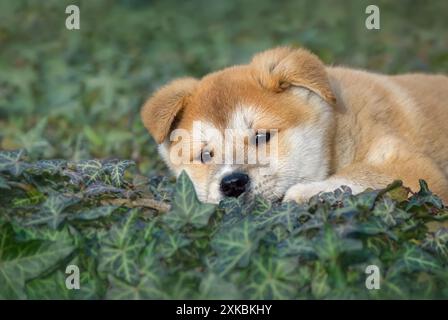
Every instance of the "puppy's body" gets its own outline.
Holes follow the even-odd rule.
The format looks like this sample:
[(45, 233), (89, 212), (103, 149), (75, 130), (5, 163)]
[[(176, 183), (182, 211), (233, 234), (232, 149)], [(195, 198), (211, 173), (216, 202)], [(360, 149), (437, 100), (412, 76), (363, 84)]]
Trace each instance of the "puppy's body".
[[(249, 65), (237, 66), (213, 73), (199, 80), (190, 78), (177, 80), (159, 90), (142, 108), (142, 117), (145, 125), (159, 144), (161, 153), (170, 168), (178, 175), (184, 169), (189, 174), (202, 201), (217, 202), (225, 196), (235, 196), (244, 191), (248, 194), (261, 194), (269, 198), (302, 201), (321, 191), (331, 191), (342, 185), (349, 185), (356, 194), (369, 187), (382, 188), (395, 179), (402, 179), (407, 186), (417, 190), (419, 179), (425, 179), (433, 190), (446, 202), (448, 201), (448, 124), (448, 78), (443, 76), (416, 75), (388, 76), (343, 68), (327, 68), (315, 56), (304, 50), (278, 48), (258, 54)], [(249, 129), (256, 133), (265, 128), (278, 130), (274, 137), (278, 148), (277, 162), (261, 175), (257, 165), (223, 164), (214, 161), (218, 150), (222, 153), (233, 153), (235, 147), (221, 141), (227, 128), (238, 129)], [(181, 144), (192, 153), (190, 159), (201, 158), (205, 150), (211, 150), (213, 159), (205, 163), (174, 163), (171, 152), (180, 144), (169, 141), (176, 128), (192, 133), (195, 121), (199, 121), (203, 124), (198, 145), (192, 137), (183, 137)], [(243, 148), (257, 151), (260, 146), (245, 140)], [(266, 142), (272, 150), (274, 141)], [(229, 191), (228, 182), (236, 184)], [(236, 132), (231, 135), (235, 137), (240, 134)]]
[(433, 190), (447, 202), (448, 198), (448, 129), (446, 124), (448, 120), (448, 78), (440, 75), (411, 74), (395, 76), (380, 75), (346, 68), (326, 68), (336, 100), (335, 126), (331, 148), (332, 152), (331, 169), (328, 179), (311, 185), (299, 185), (291, 189), (287, 194), (286, 199), (305, 199), (320, 191), (330, 191), (342, 184), (350, 185), (353, 190), (359, 192), (368, 187), (382, 188), (394, 179), (402, 179), (407, 186), (414, 190), (418, 190), (418, 179), (426, 179)]

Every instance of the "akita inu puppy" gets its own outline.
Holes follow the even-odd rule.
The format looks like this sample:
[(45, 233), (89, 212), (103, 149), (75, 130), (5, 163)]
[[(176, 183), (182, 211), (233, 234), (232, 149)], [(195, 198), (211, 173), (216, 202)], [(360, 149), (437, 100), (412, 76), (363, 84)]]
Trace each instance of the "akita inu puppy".
[[(224, 197), (259, 194), (273, 200), (291, 200), (302, 202), (320, 192), (332, 191), (343, 185), (349, 186), (355, 194), (369, 188), (382, 188), (397, 178), (413, 190), (418, 190), (418, 179), (425, 179), (432, 190), (448, 204), (448, 77), (441, 75), (412, 74), (389, 76), (341, 67), (327, 67), (314, 55), (306, 50), (282, 47), (256, 54), (249, 64), (235, 66), (207, 75), (201, 79), (187, 78), (177, 79), (158, 90), (143, 106), (141, 113), (144, 125), (159, 145), (159, 151), (169, 167), (178, 175), (183, 169), (189, 174), (201, 201), (217, 203)], [(259, 156), (259, 148), (264, 148), (274, 161), (270, 163), (221, 161), (241, 149)], [(245, 135), (241, 143), (235, 144), (233, 140), (241, 134)], [(194, 133), (195, 123), (200, 123), (199, 129)], [(175, 130), (182, 130), (181, 139)], [(230, 129), (234, 134), (224, 133)], [(178, 161), (179, 155), (184, 161)]]

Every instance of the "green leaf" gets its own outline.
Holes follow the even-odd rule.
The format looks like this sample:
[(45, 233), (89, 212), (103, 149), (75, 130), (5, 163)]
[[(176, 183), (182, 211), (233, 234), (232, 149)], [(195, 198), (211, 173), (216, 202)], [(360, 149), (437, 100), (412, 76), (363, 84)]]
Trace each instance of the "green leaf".
[(80, 282), (80, 290), (74, 290), (73, 295), (73, 299), (82, 300), (102, 299), (104, 297), (106, 290), (106, 281), (100, 278), (95, 273), (83, 272), (81, 269)]
[(121, 187), (122, 186), (124, 182), (124, 178), (123, 177), (126, 169), (136, 164), (132, 161), (127, 160), (123, 160), (121, 161), (110, 161), (106, 163), (105, 162), (104, 169), (110, 177), (112, 184), (117, 187)]
[(61, 271), (57, 271), (49, 276), (41, 279), (42, 278), (35, 279), (27, 283), (26, 287), (26, 291), (28, 299), (39, 300), (64, 300), (73, 299), (72, 291), (67, 289), (66, 284), (66, 276)]
[(254, 200), (254, 204), (251, 211), (252, 215), (259, 215), (267, 213), (270, 210), (272, 206), (272, 204), (269, 200), (265, 199), (260, 196), (256, 196)]
[(369, 220), (355, 224), (349, 225), (348, 230), (347, 228), (346, 234), (350, 236), (359, 238), (360, 237), (373, 236), (382, 234), (386, 234), (392, 239), (397, 240), (397, 236), (390, 231), (388, 226), (383, 219), (373, 216)]
[(150, 242), (143, 250), (138, 260), (136, 257), (134, 260), (138, 265), (136, 271), (136, 276), (132, 283), (125, 281), (121, 278), (109, 274), (109, 288), (106, 294), (106, 299), (115, 299), (119, 300), (124, 299), (131, 299), (135, 300), (140, 299), (167, 299), (167, 288), (161, 283), (165, 278), (165, 274), (167, 270), (163, 268), (157, 255), (155, 242)]
[(308, 239), (304, 237), (298, 236), (300, 237), (289, 238), (285, 240), (278, 244), (279, 253), (278, 253), (280, 257), (299, 257), (301, 262), (303, 260), (313, 259), (317, 257), (314, 247), (313, 243)]
[(426, 249), (431, 252), (435, 253), (446, 260), (448, 263), (448, 229), (444, 228), (441, 228), (434, 233), (431, 233), (426, 236), (426, 238), (422, 244), (422, 248)]
[(387, 226), (391, 227), (396, 226), (400, 222), (409, 218), (411, 215), (404, 211), (396, 207), (395, 203), (391, 199), (386, 197), (379, 201), (375, 206), (373, 211), (373, 215), (379, 217)]
[(289, 299), (293, 298), (297, 291), (298, 287), (298, 275), (297, 271), (299, 266), (296, 259), (288, 258), (279, 259), (269, 255), (256, 255), (251, 262), (251, 272), (248, 283), (249, 284), (244, 287), (249, 299)]
[(420, 188), (419, 192), (411, 197), (408, 204), (406, 208), (406, 212), (416, 207), (420, 207), (425, 204), (434, 206), (436, 208), (441, 209), (443, 208), (443, 204), (440, 198), (429, 190), (427, 183), (423, 180), (419, 180)]
[(23, 170), (27, 168), (27, 164), (22, 161), (22, 159), (25, 154), (25, 150), (19, 150), (15, 151), (0, 151), (0, 172), (5, 172), (10, 174), (14, 176), (19, 176)]
[(323, 232), (322, 236), (315, 239), (314, 244), (315, 251), (321, 261), (333, 261), (343, 253), (357, 251), (361, 250), (363, 248), (362, 243), (360, 240), (348, 238), (343, 238), (336, 233), (334, 229), (330, 228), (332, 227), (328, 225), (321, 231)]
[(191, 240), (187, 239), (183, 234), (177, 233), (167, 232), (163, 232), (161, 236), (158, 237), (158, 243), (157, 248), (158, 254), (162, 257), (166, 258), (170, 257), (176, 253), (180, 249), (190, 244)]
[(103, 179), (105, 174), (104, 170), (103, 165), (100, 160), (86, 160), (84, 161), (80, 161), (80, 162), (76, 164), (76, 170), (81, 173), (86, 184), (90, 184), (94, 182), (96, 182)]
[(55, 230), (62, 223), (67, 216), (67, 213), (65, 213), (65, 209), (72, 205), (80, 201), (78, 198), (70, 197), (59, 194), (51, 194), (43, 204), (38, 212), (32, 215), (32, 216), (26, 223), (27, 226), (46, 224)]
[(41, 175), (45, 173), (52, 174), (52, 175), (59, 174), (64, 170), (67, 164), (67, 161), (63, 160), (56, 159), (52, 160), (40, 160), (33, 163), (27, 168), (27, 172), (31, 173), (35, 175)]
[(225, 213), (225, 216), (232, 216), (236, 215), (240, 217), (242, 216), (243, 212), (244, 203), (243, 203), (241, 198), (227, 197), (220, 201), (219, 206), (224, 209)]
[(25, 281), (32, 278), (38, 277), (49, 269), (54, 267), (75, 249), (71, 242), (57, 241), (53, 242), (47, 241), (33, 241), (19, 242), (15, 240), (15, 234), (10, 224), (5, 224), (0, 227), (0, 298), (5, 299), (24, 299), (26, 296), (24, 289)]
[(238, 289), (236, 285), (223, 279), (223, 278), (213, 273), (210, 273), (203, 277), (199, 287), (199, 299), (223, 300), (227, 300), (242, 299), (241, 294)]
[(355, 196), (352, 196), (345, 198), (343, 202), (345, 207), (350, 207), (355, 208), (359, 211), (368, 211), (372, 209), (378, 196), (379, 192), (380, 191), (365, 191)]
[(159, 290), (153, 279), (146, 277), (142, 277), (136, 284), (131, 284), (111, 275), (108, 278), (110, 287), (106, 294), (106, 299), (117, 300), (132, 300), (163, 299), (164, 297), (163, 293)]
[(300, 222), (299, 218), (309, 218), (313, 216), (306, 211), (305, 211), (294, 202), (287, 202), (276, 208), (269, 211), (265, 214), (258, 216), (255, 220), (259, 228), (268, 226), (271, 227), (277, 225), (281, 225), (285, 227), (289, 231), (287, 232), (292, 232), (295, 228), (299, 226)]
[(55, 229), (51, 229), (46, 226), (32, 227), (16, 224), (12, 224), (13, 228), (16, 235), (16, 237), (19, 241), (42, 240), (65, 242), (70, 242), (72, 238), (77, 238), (74, 236), (69, 232), (68, 228), (64, 228), (60, 230)]
[(399, 274), (403, 272), (410, 273), (423, 271), (428, 272), (433, 272), (437, 271), (441, 269), (441, 265), (439, 261), (434, 257), (429, 254), (418, 247), (414, 245), (406, 244), (398, 256), (398, 260), (394, 263), (388, 271), (387, 277), (395, 277)]
[(215, 267), (221, 276), (228, 273), (236, 267), (246, 267), (249, 263), (251, 255), (258, 248), (259, 242), (263, 234), (256, 231), (251, 220), (247, 218), (241, 222), (229, 228), (222, 229), (212, 240), (211, 244), (213, 249), (217, 254), (217, 258)]
[(99, 255), (99, 265), (98, 270), (101, 272), (111, 273), (116, 277), (120, 278), (130, 284), (136, 284), (139, 280), (139, 271), (138, 260), (141, 252), (145, 245), (145, 243), (140, 234), (136, 233), (136, 211), (132, 211), (121, 224), (113, 226), (112, 228), (104, 238), (100, 239), (101, 245)]
[(86, 299), (100, 299), (100, 292), (103, 291), (103, 283), (97, 278), (81, 270), (80, 277), (80, 289), (68, 289), (66, 286), (66, 281), (68, 274), (58, 270), (48, 276), (31, 280), (26, 285), (26, 293), (28, 299), (41, 300), (61, 300)]
[(177, 180), (175, 192), (171, 210), (163, 217), (163, 221), (173, 229), (178, 229), (186, 225), (191, 225), (197, 228), (203, 227), (207, 225), (210, 217), (215, 210), (215, 206), (211, 204), (205, 204), (200, 202), (197, 197), (193, 184), (184, 170), (180, 175)]
[(322, 265), (321, 263), (317, 263), (312, 277), (311, 284), (311, 292), (314, 298), (319, 299), (321, 299), (328, 295), (331, 289), (329, 282), (329, 276), (326, 270)]

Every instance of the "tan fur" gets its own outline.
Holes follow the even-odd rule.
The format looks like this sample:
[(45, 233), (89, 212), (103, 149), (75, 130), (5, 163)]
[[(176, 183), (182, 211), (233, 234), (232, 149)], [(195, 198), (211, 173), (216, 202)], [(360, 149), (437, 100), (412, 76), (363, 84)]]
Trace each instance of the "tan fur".
[(432, 75), (412, 74), (396, 76), (388, 76), (353, 70), (346, 68), (328, 68), (327, 71), (337, 98), (340, 111), (336, 113), (336, 124), (332, 172), (337, 176), (350, 177), (366, 186), (382, 187), (393, 179), (402, 179), (406, 185), (418, 191), (418, 179), (425, 179), (434, 191), (448, 202), (448, 130), (446, 126), (448, 119), (448, 78), (440, 75)]
[(176, 116), (188, 103), (188, 99), (192, 91), (196, 86), (198, 81), (192, 78), (184, 78), (173, 81), (169, 86), (162, 87), (143, 107), (141, 111), (141, 115), (144, 125), (153, 136), (157, 143), (163, 142), (167, 136), (171, 128)]
[[(189, 173), (202, 200), (216, 202), (221, 198), (209, 189), (220, 177), (221, 165), (206, 164), (172, 165), (166, 155), (172, 146), (168, 139), (169, 133), (175, 128), (192, 129), (193, 121), (201, 120), (220, 130), (224, 130), (239, 108), (246, 107), (253, 109), (253, 129), (278, 129), (280, 165), (271, 177), (263, 178), (253, 175), (255, 180), (253, 191), (269, 196), (269, 189), (277, 199), (285, 195), (285, 200), (305, 201), (316, 192), (335, 190), (341, 183), (349, 185), (357, 192), (369, 187), (380, 188), (398, 178), (414, 190), (418, 190), (418, 179), (426, 179), (431, 189), (448, 203), (448, 78), (441, 75), (410, 74), (397, 76), (388, 76), (340, 67), (325, 67), (316, 56), (303, 49), (277, 48), (256, 55), (250, 64), (232, 67), (210, 74), (199, 80), (189, 78), (174, 81), (161, 89), (143, 106), (141, 115), (145, 126), (160, 145), (166, 161), (176, 174), (185, 169)], [(301, 157), (301, 150), (293, 150), (299, 145), (306, 146), (306, 141), (296, 145), (290, 134), (297, 134), (294, 139), (309, 139), (314, 148), (321, 151), (313, 157), (308, 154), (302, 166), (318, 161), (318, 167), (294, 168), (292, 157)], [(202, 151), (192, 150), (195, 156)], [(320, 138), (313, 139), (319, 133)]]

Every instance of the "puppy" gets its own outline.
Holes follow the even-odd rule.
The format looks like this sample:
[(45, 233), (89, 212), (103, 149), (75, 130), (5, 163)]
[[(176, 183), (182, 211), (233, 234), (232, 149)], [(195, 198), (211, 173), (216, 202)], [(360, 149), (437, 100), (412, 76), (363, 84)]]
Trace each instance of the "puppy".
[[(201, 79), (183, 78), (175, 80), (158, 90), (142, 107), (141, 114), (144, 125), (159, 145), (159, 151), (167, 165), (177, 176), (184, 169), (192, 180), (200, 200), (217, 204), (223, 197), (251, 196), (258, 194), (272, 200), (304, 202), (317, 193), (332, 191), (343, 185), (349, 186), (355, 194), (369, 188), (382, 188), (397, 178), (413, 190), (418, 190), (418, 179), (425, 179), (432, 190), (448, 204), (448, 77), (441, 75), (412, 74), (389, 76), (341, 67), (327, 67), (314, 55), (306, 50), (280, 47), (257, 54), (249, 64), (235, 66), (207, 75)], [(240, 151), (244, 151), (238, 163), (233, 156)], [(265, 154), (268, 161), (261, 161), (261, 150)], [(248, 161), (252, 153), (253, 162)]]

